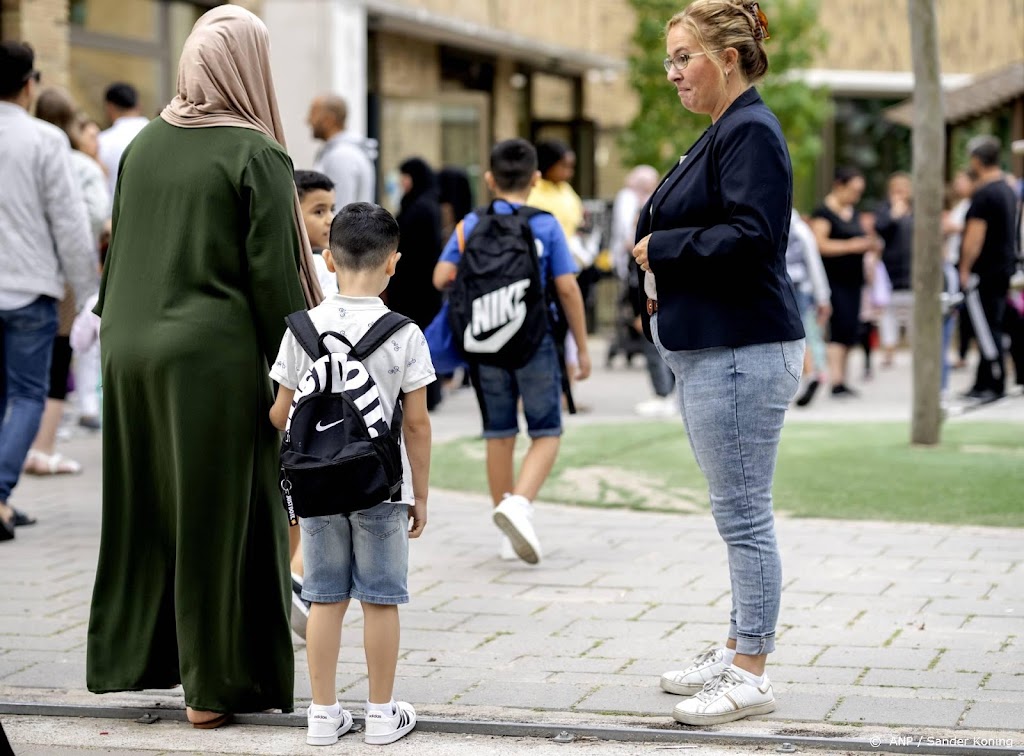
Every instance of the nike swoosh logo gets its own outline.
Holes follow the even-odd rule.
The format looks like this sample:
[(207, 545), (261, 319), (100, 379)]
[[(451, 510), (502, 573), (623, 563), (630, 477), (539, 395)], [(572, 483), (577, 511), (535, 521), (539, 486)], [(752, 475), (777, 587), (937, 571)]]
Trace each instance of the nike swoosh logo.
[(527, 309), (524, 305), (520, 305), (513, 320), (503, 326), (483, 340), (479, 340), (472, 335), (472, 324), (468, 324), (464, 332), (463, 347), (466, 352), (475, 353), (496, 353), (515, 335), (525, 322), (527, 314)]
[(343, 419), (336, 421), (323, 426), (322, 421), (318, 422), (315, 427), (316, 430), (322, 432), (345, 421)]

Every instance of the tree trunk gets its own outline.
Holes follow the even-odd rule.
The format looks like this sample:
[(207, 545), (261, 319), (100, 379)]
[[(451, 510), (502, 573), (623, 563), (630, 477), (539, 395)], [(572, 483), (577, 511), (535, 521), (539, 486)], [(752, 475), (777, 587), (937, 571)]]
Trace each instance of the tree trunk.
[(934, 445), (939, 443), (942, 416), (940, 402), (941, 362), (941, 331), (942, 249), (941, 219), (944, 178), (945, 130), (937, 36), (935, 0), (908, 0), (914, 80), (913, 159), (912, 179), (914, 190), (913, 272), (914, 309), (913, 316), (913, 402), (911, 443)]

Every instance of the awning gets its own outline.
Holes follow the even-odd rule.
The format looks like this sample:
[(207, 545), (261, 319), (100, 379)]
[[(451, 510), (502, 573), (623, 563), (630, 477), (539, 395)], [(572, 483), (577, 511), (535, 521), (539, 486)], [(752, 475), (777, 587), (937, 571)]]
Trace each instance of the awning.
[[(943, 97), (946, 124), (956, 125), (992, 111), (1006, 104), (1024, 96), (1024, 61), (1019, 61), (1003, 68), (974, 77), (970, 83), (944, 92)], [(911, 99), (884, 110), (884, 117), (889, 121), (911, 127), (913, 122), (913, 100)]]
[(544, 42), (495, 28), (484, 26), (424, 9), (411, 7), (389, 0), (366, 0), (369, 27), (478, 52), (507, 57), (532, 63), (535, 68), (556, 72), (583, 74), (593, 71), (621, 71), (627, 67), (625, 59)]

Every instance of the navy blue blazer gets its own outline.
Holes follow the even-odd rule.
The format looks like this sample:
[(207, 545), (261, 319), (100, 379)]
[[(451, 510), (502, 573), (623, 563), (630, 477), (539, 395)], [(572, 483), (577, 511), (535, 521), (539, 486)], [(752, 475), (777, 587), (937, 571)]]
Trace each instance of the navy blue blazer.
[[(666, 348), (675, 351), (795, 340), (805, 336), (793, 285), (787, 274), (785, 260), (791, 214), (793, 182), (790, 158), (780, 125), (754, 88), (746, 90), (692, 147), (684, 160), (669, 172), (640, 212), (635, 241), (653, 232), (648, 247), (649, 266), (657, 281), (659, 338)], [(641, 269), (640, 292), (645, 336), (651, 338)]]

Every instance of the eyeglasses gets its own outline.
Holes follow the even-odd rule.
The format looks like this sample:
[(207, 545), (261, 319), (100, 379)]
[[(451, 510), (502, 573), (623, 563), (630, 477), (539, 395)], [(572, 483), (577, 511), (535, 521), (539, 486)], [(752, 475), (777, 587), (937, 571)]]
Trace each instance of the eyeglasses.
[(41, 80), (41, 72), (37, 70), (31, 70), (25, 77), (23, 83), (27, 83), (30, 79), (38, 84)]
[(713, 51), (690, 53), (680, 53), (672, 58), (667, 58), (663, 60), (663, 66), (667, 74), (673, 67), (680, 73), (686, 69), (692, 57), (706, 55), (710, 52), (718, 52), (722, 50), (713, 50)]

